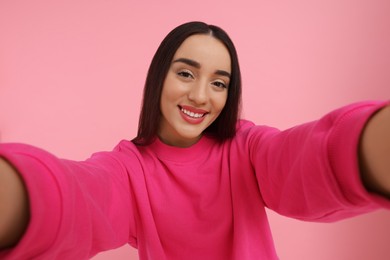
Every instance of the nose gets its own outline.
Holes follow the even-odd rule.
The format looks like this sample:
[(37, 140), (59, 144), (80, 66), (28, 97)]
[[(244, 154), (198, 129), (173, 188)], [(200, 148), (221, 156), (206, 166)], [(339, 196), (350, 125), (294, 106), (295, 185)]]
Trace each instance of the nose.
[(193, 103), (198, 105), (202, 105), (206, 103), (208, 98), (207, 87), (207, 82), (202, 82), (204, 81), (200, 82), (194, 83), (190, 90), (188, 94), (188, 99), (193, 102)]

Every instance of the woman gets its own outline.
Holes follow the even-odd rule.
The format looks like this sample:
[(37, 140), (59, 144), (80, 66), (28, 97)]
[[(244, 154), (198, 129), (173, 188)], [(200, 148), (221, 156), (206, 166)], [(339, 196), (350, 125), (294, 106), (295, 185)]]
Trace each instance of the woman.
[(240, 72), (235, 48), (226, 33), (217, 27), (198, 22), (191, 22), (179, 26), (166, 36), (153, 58), (146, 81), (138, 134), (131, 142), (124, 140), (112, 151), (97, 153), (83, 163), (59, 159), (37, 148), (20, 144), (1, 144), (0, 149), (1, 160), (0, 188), (7, 191), (1, 193), (0, 201), (2, 216), (0, 226), (0, 242), (4, 250), (0, 255), (1, 259), (86, 259), (99, 252), (128, 244), (138, 248), (140, 259), (277, 259), (265, 211), (266, 206), (286, 216), (312, 221), (334, 221), (390, 205), (386, 198), (390, 193), (390, 165), (388, 160), (390, 148), (390, 107), (384, 102), (367, 102), (350, 105), (331, 112), (321, 119), (282, 132), (273, 128), (255, 125), (249, 121), (238, 120), (241, 89)]

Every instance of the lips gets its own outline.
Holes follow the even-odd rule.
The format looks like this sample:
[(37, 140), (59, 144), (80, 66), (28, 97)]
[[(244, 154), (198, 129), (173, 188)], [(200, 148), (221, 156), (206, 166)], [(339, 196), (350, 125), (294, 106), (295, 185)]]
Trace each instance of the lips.
[(197, 124), (201, 123), (204, 119), (206, 114), (208, 114), (209, 113), (205, 110), (199, 109), (189, 106), (182, 105), (184, 106), (179, 106), (180, 112), (181, 115), (183, 119), (189, 123), (193, 124)]

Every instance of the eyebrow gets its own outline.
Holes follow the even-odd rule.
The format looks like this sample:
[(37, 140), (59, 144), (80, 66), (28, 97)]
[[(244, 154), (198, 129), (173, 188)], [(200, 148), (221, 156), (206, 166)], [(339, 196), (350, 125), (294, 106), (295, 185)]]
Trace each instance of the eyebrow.
[[(175, 60), (174, 59), (173, 63), (180, 62), (184, 63), (190, 66), (194, 67), (198, 69), (202, 67), (201, 66), (199, 62), (186, 58), (179, 58)], [(221, 76), (225, 76), (230, 78), (231, 76), (232, 75), (228, 72), (224, 70), (216, 70), (214, 73)]]

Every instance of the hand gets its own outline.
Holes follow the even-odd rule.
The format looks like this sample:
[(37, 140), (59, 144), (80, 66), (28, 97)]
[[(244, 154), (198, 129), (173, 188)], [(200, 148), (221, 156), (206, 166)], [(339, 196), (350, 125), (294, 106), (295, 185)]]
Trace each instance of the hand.
[(361, 174), (363, 182), (370, 191), (379, 193), (390, 198), (390, 105), (377, 112), (368, 122), (362, 134), (359, 150), (359, 154), (361, 169)]
[(6, 161), (0, 157), (0, 248), (6, 248), (14, 246), (21, 238), (27, 226), (29, 218), (29, 212), (27, 192), (25, 188), (22, 180), (17, 171)]

